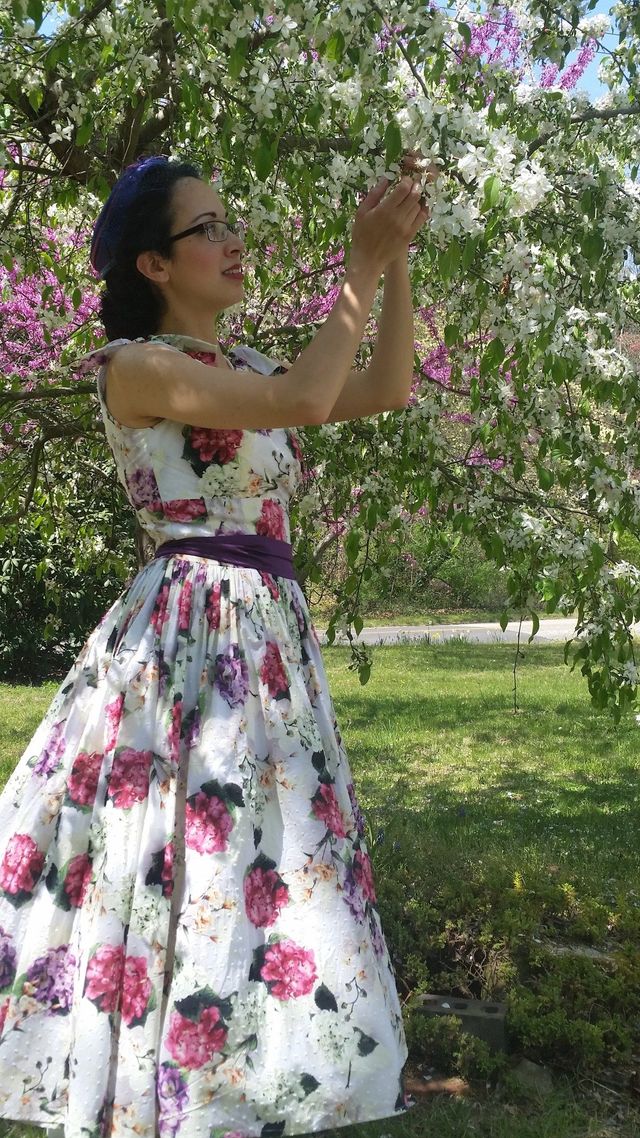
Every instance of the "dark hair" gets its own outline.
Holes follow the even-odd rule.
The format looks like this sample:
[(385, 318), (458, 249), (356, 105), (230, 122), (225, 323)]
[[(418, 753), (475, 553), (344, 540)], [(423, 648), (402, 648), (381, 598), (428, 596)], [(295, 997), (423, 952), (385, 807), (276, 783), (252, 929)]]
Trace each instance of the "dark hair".
[(156, 332), (165, 309), (165, 303), (160, 290), (137, 269), (136, 260), (141, 252), (152, 250), (166, 257), (171, 255), (172, 247), (168, 240), (172, 226), (172, 202), (174, 186), (178, 180), (188, 177), (202, 180), (201, 171), (192, 163), (171, 162), (150, 168), (141, 181), (140, 189), (128, 210), (124, 227), (118, 244), (115, 264), (105, 275), (105, 286), (100, 298), (100, 315), (104, 325), (107, 339), (147, 337)]

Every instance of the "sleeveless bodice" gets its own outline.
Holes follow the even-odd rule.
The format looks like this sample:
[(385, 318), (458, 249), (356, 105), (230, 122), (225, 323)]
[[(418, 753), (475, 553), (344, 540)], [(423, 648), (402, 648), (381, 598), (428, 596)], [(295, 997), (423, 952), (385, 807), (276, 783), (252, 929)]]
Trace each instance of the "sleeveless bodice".
[[(108, 410), (105, 397), (106, 366), (115, 351), (131, 340), (115, 340), (85, 357), (80, 368), (84, 372), (98, 366), (97, 389), (107, 440), (114, 456), (117, 473), (140, 524), (156, 545), (168, 540), (187, 537), (237, 533), (261, 535), (291, 542), (287, 504), (302, 479), (303, 460), (299, 440), (291, 428), (259, 429), (211, 429), (164, 419), (152, 427), (128, 427), (118, 422)], [(226, 354), (233, 370), (251, 370), (267, 375), (283, 369), (276, 361), (246, 345), (237, 345)], [(211, 365), (217, 361), (213, 345), (187, 336), (164, 335), (149, 337)]]

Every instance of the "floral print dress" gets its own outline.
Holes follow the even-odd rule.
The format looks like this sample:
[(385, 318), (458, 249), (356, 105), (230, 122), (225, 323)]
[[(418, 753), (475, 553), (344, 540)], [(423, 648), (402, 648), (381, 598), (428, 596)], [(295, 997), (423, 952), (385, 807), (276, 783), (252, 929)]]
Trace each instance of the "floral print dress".
[[(305, 596), (296, 581), (188, 554), (147, 563), (92, 631), (0, 795), (0, 1118), (63, 1127), (68, 1138), (249, 1138), (310, 1133), (405, 1113), (414, 1104), (402, 1086), (407, 1050), (393, 968), (382, 932), (364, 826)], [(106, 364), (125, 339), (85, 357), (84, 370), (98, 366), (98, 391), (106, 436), (133, 510), (154, 541), (221, 533), (255, 533), (290, 541), (288, 502), (301, 477), (303, 458), (294, 430), (213, 430), (161, 419), (154, 427), (130, 428), (116, 422), (104, 402)], [(271, 374), (278, 364), (247, 345), (228, 354), (230, 366)], [(212, 345), (184, 337), (162, 336), (173, 349), (214, 364)]]

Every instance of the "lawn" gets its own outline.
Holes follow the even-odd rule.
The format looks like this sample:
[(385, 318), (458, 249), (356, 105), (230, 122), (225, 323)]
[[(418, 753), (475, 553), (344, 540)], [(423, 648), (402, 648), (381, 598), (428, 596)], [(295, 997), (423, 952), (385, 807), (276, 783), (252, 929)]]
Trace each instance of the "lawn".
[[(448, 643), (376, 648), (370, 682), (363, 687), (348, 666), (348, 648), (323, 649), (333, 698), (367, 829), (383, 928), (396, 970), (411, 1054), (407, 1074), (427, 1091), (441, 1075), (450, 1093), (425, 1095), (408, 1115), (326, 1133), (324, 1138), (467, 1138), (636, 1138), (640, 1131), (640, 856), (638, 850), (640, 727), (633, 716), (618, 726), (591, 708), (584, 679), (563, 666), (561, 645), (526, 646), (518, 671), (518, 713), (513, 713), (513, 645)], [(410, 1006), (421, 991), (505, 1001), (510, 1054), (497, 1059), (480, 1047), (466, 1047), (457, 1020), (428, 1021)], [(6, 780), (57, 687), (53, 682), (36, 688), (0, 686), (1, 755), (0, 782)], [(513, 1069), (523, 1056), (552, 1073), (553, 1085), (542, 1094), (516, 1084)], [(41, 1130), (0, 1121), (0, 1133), (20, 1138)]]

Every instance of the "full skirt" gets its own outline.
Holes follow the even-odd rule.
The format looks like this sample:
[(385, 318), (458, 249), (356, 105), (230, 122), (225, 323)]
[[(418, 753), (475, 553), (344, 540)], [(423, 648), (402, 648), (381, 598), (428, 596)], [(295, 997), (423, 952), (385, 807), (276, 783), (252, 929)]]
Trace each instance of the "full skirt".
[(404, 1092), (402, 1072), (407, 1050), (394, 972), (381, 927), (365, 830), (310, 614), (298, 582), (196, 557), (182, 556), (147, 564), (92, 632), (0, 795), (0, 1118), (64, 1127), (66, 1138), (249, 1138), (310, 1133), (405, 1113), (414, 1103)]

